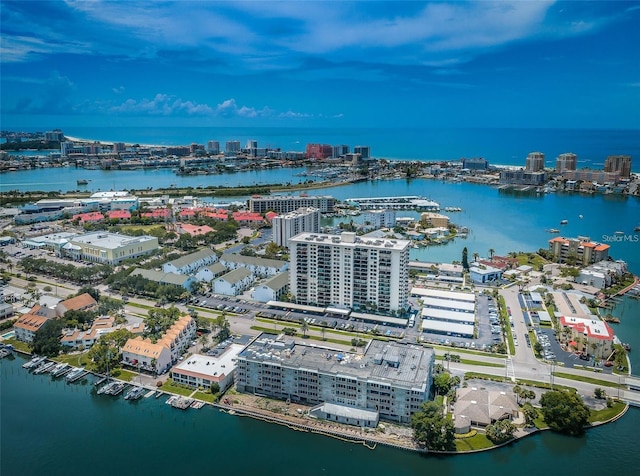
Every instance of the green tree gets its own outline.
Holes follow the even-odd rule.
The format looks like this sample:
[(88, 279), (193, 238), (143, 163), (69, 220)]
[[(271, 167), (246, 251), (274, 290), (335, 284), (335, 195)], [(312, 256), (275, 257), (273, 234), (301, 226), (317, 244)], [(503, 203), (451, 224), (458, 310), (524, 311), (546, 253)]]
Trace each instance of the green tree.
[(462, 264), (464, 271), (469, 270), (468, 254), (468, 250), (467, 247), (464, 247), (462, 253)]
[(423, 402), (421, 410), (413, 414), (411, 420), (411, 424), (414, 434), (414, 439), (421, 445), (431, 450), (447, 451), (451, 451), (455, 450), (455, 443), (453, 422), (443, 415), (443, 409), (439, 404), (433, 401)]
[(219, 343), (227, 339), (231, 336), (230, 325), (225, 315), (220, 315), (216, 320), (216, 325), (219, 329), (218, 333), (216, 337)]
[(49, 357), (57, 356), (62, 349), (60, 339), (64, 323), (58, 319), (48, 319), (36, 332), (32, 344), (33, 353), (40, 355), (45, 355)]
[(303, 337), (307, 338), (307, 332), (309, 329), (307, 321), (303, 319), (301, 322), (300, 328), (303, 333)]
[(516, 429), (515, 425), (509, 420), (499, 420), (494, 423), (487, 426), (486, 429), (486, 435), (489, 440), (496, 444), (500, 444), (508, 441), (513, 439), (513, 434)]
[(79, 296), (86, 293), (92, 296), (92, 297), (97, 303), (100, 299), (100, 291), (94, 287), (90, 286), (84, 286), (80, 288), (76, 294), (76, 296)]
[(528, 428), (534, 426), (534, 422), (537, 417), (538, 419), (538, 412), (531, 403), (525, 403), (522, 407), (522, 412), (525, 419), (525, 424)]
[(578, 394), (571, 392), (557, 390), (546, 392), (541, 396), (540, 403), (544, 419), (551, 429), (568, 435), (577, 436), (583, 434), (587, 425), (589, 420), (590, 412)]

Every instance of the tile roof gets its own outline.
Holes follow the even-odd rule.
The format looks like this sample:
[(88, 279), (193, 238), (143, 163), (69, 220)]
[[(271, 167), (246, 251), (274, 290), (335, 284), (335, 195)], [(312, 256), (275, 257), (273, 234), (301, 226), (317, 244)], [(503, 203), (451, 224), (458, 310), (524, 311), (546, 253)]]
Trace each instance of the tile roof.
[(24, 314), (14, 323), (14, 327), (23, 329), (34, 332), (38, 330), (41, 326), (49, 320), (49, 318), (41, 316), (30, 314)]
[(93, 297), (88, 293), (85, 293), (80, 295), (60, 302), (59, 305), (63, 305), (66, 311), (73, 310), (81, 310), (92, 307), (97, 306), (97, 303)]

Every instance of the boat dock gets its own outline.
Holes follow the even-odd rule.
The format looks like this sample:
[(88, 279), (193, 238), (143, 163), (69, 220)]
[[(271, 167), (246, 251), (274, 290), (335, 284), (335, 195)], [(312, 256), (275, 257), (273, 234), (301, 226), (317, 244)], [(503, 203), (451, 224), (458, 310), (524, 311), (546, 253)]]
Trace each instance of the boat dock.
[(172, 395), (165, 403), (169, 404), (174, 408), (185, 410), (189, 408), (195, 400), (189, 398), (176, 395)]
[(65, 379), (67, 383), (72, 383), (80, 379), (88, 374), (88, 372), (83, 369), (77, 368), (76, 368), (71, 371), (65, 376)]

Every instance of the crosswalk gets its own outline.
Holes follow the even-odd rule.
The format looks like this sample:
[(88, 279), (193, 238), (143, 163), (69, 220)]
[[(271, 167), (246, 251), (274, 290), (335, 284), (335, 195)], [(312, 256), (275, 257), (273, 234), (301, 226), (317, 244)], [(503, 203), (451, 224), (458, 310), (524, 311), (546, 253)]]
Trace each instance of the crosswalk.
[(510, 357), (506, 359), (506, 368), (505, 373), (506, 377), (512, 379), (510, 380), (515, 381), (515, 372), (513, 362), (513, 361)]

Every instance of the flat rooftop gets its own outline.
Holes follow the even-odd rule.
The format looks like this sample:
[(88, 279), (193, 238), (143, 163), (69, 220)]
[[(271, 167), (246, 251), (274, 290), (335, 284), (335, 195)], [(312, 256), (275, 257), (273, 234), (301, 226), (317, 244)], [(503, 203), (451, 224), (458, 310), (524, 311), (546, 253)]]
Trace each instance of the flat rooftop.
[(145, 235), (136, 237), (104, 232), (95, 232), (72, 238), (70, 241), (76, 243), (88, 244), (107, 249), (114, 249), (133, 244), (156, 240), (157, 242), (157, 238)]
[(575, 293), (557, 292), (552, 293), (557, 310), (556, 314), (560, 314), (569, 317), (575, 317), (589, 319), (593, 316), (588, 310), (580, 301), (581, 296)]
[(382, 250), (403, 250), (411, 246), (411, 242), (407, 240), (378, 238), (369, 238), (357, 236), (355, 233), (345, 232), (339, 235), (335, 235), (305, 232), (297, 235), (290, 239), (290, 243), (304, 243), (345, 247), (350, 248), (370, 248)]
[(473, 313), (463, 312), (452, 310), (429, 308), (423, 308), (422, 313), (423, 319), (430, 320), (436, 320), (466, 323), (471, 323), (475, 322), (475, 314)]
[(219, 356), (210, 356), (198, 354), (192, 355), (177, 365), (172, 368), (173, 372), (214, 380), (224, 375), (229, 375), (235, 368), (235, 360), (244, 347), (244, 345), (238, 344), (232, 344)]
[(427, 319), (422, 321), (422, 331), (428, 333), (432, 332), (440, 334), (447, 333), (447, 335), (452, 335), (459, 334), (463, 336), (473, 336), (474, 330), (474, 326), (469, 324), (456, 323), (437, 320), (429, 320)]
[(467, 293), (450, 291), (438, 290), (434, 289), (413, 287), (411, 290), (412, 295), (429, 297), (436, 298), (444, 300), (465, 301), (470, 302), (475, 302), (476, 298), (475, 294), (471, 293)]
[(475, 305), (474, 302), (435, 298), (424, 296), (422, 300), (424, 307), (447, 309), (462, 311), (469, 313), (473, 313), (475, 309)]
[(287, 367), (366, 380), (399, 387), (420, 389), (424, 391), (430, 376), (434, 355), (434, 350), (415, 345), (378, 341), (372, 341), (366, 349), (365, 354), (356, 354), (314, 345), (296, 344), (294, 340), (282, 335), (262, 334), (239, 355), (249, 361), (270, 363)]

